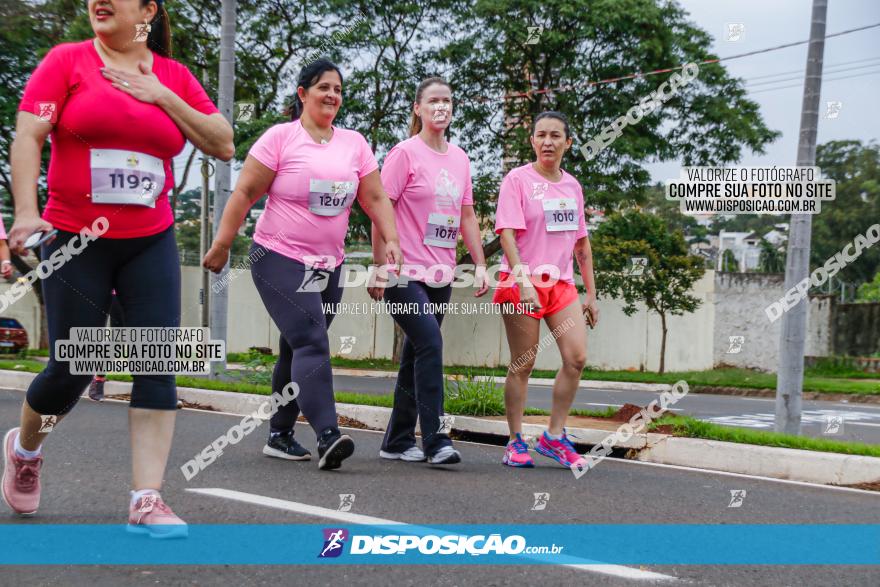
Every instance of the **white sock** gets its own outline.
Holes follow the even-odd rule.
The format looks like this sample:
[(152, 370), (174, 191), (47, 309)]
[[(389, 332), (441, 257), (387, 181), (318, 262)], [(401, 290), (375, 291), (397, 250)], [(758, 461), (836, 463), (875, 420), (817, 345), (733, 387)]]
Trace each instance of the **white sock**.
[(14, 444), (14, 450), (17, 456), (24, 459), (31, 460), (37, 458), (41, 453), (41, 446), (38, 446), (36, 450), (32, 451), (23, 448), (19, 442), (19, 438), (20, 434), (16, 433)]
[(550, 439), (555, 440), (561, 440), (563, 436), (563, 434), (555, 435), (556, 434), (551, 434), (548, 429), (546, 433), (546, 434)]
[(133, 507), (141, 497), (150, 494), (155, 494), (158, 496), (160, 495), (158, 490), (153, 489), (142, 489), (144, 490), (130, 491), (131, 497), (130, 506)]

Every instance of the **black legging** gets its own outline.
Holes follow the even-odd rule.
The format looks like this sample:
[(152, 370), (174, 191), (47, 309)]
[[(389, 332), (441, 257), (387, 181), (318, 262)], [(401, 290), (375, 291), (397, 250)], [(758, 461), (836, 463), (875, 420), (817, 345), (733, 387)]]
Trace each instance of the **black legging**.
[[(180, 267), (173, 226), (160, 233), (145, 237), (122, 239), (98, 238), (43, 280), (42, 285), (48, 325), (50, 359), (46, 367), (31, 383), (27, 392), (27, 402), (33, 410), (42, 415), (63, 415), (71, 410), (91, 380), (93, 376), (70, 374), (70, 362), (54, 360), (55, 341), (68, 339), (73, 327), (105, 327), (111, 299), (111, 291), (115, 289), (124, 315), (126, 327), (178, 327), (180, 322)], [(133, 375), (130, 407), (171, 410), (177, 408), (175, 375)], [(59, 231), (54, 241), (41, 247), (41, 258), (46, 259), (78, 233)]]
[[(124, 314), (118, 298), (115, 292), (112, 292), (111, 297), (111, 302), (109, 311), (110, 319), (109, 327), (113, 328), (120, 328), (124, 327)], [(100, 373), (95, 375), (98, 378), (104, 379), (106, 375), (105, 373)]]
[[(389, 287), (385, 290), (384, 299), (391, 304), (391, 315), (404, 331), (406, 335), (401, 356), (400, 366), (394, 393), (394, 405), (383, 442), (383, 450), (390, 452), (402, 452), (416, 444), (415, 429), (417, 418), (420, 425), (424, 452), (432, 457), (444, 445), (452, 445), (448, 435), (440, 432), (440, 418), (443, 414), (444, 394), (444, 383), (442, 354), (443, 344), (440, 327), (443, 319), (443, 313), (422, 312), (431, 304), (445, 304), (450, 300), (452, 286), (432, 287), (418, 281), (410, 281), (404, 284)], [(401, 304), (397, 308), (418, 309), (414, 312), (394, 312), (395, 304)]]
[(281, 333), (281, 348), (272, 379), (273, 392), (279, 392), (291, 380), (299, 386), (298, 399), (280, 408), (270, 421), (271, 432), (284, 432), (292, 429), (301, 410), (318, 436), (327, 428), (336, 428), (338, 423), (335, 406), (327, 329), (333, 316), (324, 313), (324, 305), (336, 305), (341, 299), (342, 291), (339, 285), (342, 265), (331, 271), (316, 271), (305, 268), (305, 264), (256, 244), (251, 247), (251, 258), (257, 258), (252, 267), (252, 277), (266, 309)]

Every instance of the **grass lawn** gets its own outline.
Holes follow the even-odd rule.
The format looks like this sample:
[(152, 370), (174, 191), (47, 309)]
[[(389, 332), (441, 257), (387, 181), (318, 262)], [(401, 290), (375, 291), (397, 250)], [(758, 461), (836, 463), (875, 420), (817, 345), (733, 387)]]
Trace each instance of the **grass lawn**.
[[(690, 387), (702, 386), (711, 387), (732, 387), (756, 389), (776, 389), (776, 375), (747, 369), (735, 368), (721, 368), (702, 371), (668, 372), (662, 375), (654, 372), (585, 370), (581, 379), (605, 381), (612, 381), (673, 384), (680, 380), (685, 380)], [(822, 370), (816, 371), (807, 370), (804, 381), (804, 390), (827, 393), (880, 394), (880, 382), (846, 378), (838, 375), (832, 376), (824, 375)], [(334, 357), (332, 361), (334, 367), (396, 371), (398, 365), (386, 359), (367, 359), (359, 360)], [(443, 372), (451, 374), (506, 376), (506, 368), (446, 366)], [(531, 377), (542, 378), (555, 378), (555, 371), (534, 370)]]
[(689, 416), (665, 415), (649, 424), (648, 429), (651, 431), (662, 425), (671, 425), (676, 436), (764, 446), (777, 447), (865, 456), (880, 457), (880, 445), (872, 445), (861, 443), (837, 441), (825, 439), (791, 435), (761, 430), (727, 427), (699, 420)]

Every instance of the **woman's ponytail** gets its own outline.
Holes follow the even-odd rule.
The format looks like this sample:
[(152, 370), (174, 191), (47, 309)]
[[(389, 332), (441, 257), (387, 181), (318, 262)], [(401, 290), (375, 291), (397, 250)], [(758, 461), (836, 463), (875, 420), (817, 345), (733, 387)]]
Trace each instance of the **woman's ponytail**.
[(142, 0), (142, 5), (145, 6), (151, 1), (157, 2), (158, 10), (156, 16), (150, 24), (151, 28), (147, 38), (147, 46), (153, 51), (161, 56), (169, 58), (172, 57), (172, 46), (171, 29), (169, 17), (164, 5), (164, 0)]

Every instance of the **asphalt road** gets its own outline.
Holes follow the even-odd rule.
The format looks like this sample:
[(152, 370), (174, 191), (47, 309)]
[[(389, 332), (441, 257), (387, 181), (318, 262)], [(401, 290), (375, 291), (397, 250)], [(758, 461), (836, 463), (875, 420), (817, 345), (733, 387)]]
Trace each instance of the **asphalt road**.
[[(768, 523), (880, 523), (880, 495), (608, 460), (578, 481), (565, 469), (544, 465), (531, 470), (514, 470), (500, 465), (501, 447), (460, 442), (463, 464), (445, 469), (377, 459), (380, 433), (353, 430), (357, 451), (338, 472), (318, 471), (315, 461), (296, 463), (267, 458), (260, 454), (265, 432), (262, 427), (223, 454), (216, 462), (187, 483), (178, 467), (241, 418), (214, 413), (185, 410), (180, 411), (164, 494), (169, 504), (190, 523), (304, 524), (325, 523), (321, 516), (302, 513), (309, 506), (337, 510), (340, 494), (356, 494), (352, 513), (423, 525), (464, 523), (551, 524), (591, 523), (632, 524), (705, 523), (709, 524)], [(391, 585), (651, 585), (654, 581), (591, 569), (550, 566), (347, 566), (328, 567), (230, 566), (84, 566), (8, 567), (0, 571), (2, 585)], [(45, 446), (42, 505), (38, 516), (25, 520), (0, 510), (0, 524), (125, 523), (129, 464), (126, 404), (110, 401), (98, 404), (85, 400), (54, 430)], [(636, 574), (653, 571), (679, 580), (658, 584), (847, 587), (880, 584), (879, 567), (693, 566), (660, 566), (626, 568)], [(200, 488), (219, 488), (290, 501), (294, 509), (282, 509), (193, 492)], [(0, 390), (0, 431), (15, 425), (23, 393)], [(532, 511), (534, 492), (549, 492), (549, 503), (544, 511)], [(314, 439), (308, 427), (299, 425), (296, 436), (314, 452)], [(730, 490), (746, 490), (742, 507), (730, 508)], [(242, 548), (299, 548), (297, 544), (251, 544)], [(656, 548), (675, 548), (671, 542)]]
[[(840, 440), (880, 444), (880, 404), (869, 404), (817, 401), (805, 401), (803, 405), (802, 430), (804, 435)], [(775, 399), (691, 393), (675, 404), (674, 412), (688, 415), (719, 424), (772, 431), (774, 426)], [(582, 389), (578, 392), (573, 408), (599, 410), (610, 406), (619, 407), (626, 402), (644, 406), (659, 394), (635, 390), (606, 390)], [(335, 390), (375, 394), (387, 394), (393, 391), (395, 378), (333, 375)], [(530, 385), (527, 406), (550, 410), (552, 394), (552, 379), (548, 385)]]

